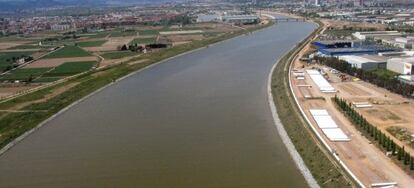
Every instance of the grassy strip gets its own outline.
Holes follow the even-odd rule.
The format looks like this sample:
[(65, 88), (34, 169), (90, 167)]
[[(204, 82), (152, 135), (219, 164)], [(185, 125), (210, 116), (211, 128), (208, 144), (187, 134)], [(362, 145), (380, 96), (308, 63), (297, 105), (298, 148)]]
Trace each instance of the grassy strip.
[[(149, 53), (129, 61), (130, 62), (146, 59), (144, 63), (128, 64), (127, 62), (103, 69), (91, 71), (63, 83), (28, 94), (0, 104), (0, 109), (9, 109), (26, 103), (23, 108), (18, 108), (21, 110), (38, 110), (36, 109), (48, 110), (45, 112), (7, 113), (2, 115), (0, 121), (0, 147), (3, 147), (27, 131), (32, 129), (40, 123), (67, 106), (89, 94), (132, 72), (136, 71), (170, 57), (217, 42), (234, 37), (241, 34), (265, 27), (265, 25), (257, 28), (226, 34), (216, 38), (212, 38), (178, 46), (158, 51), (153, 53)], [(75, 85), (57, 96), (51, 97), (46, 97), (57, 90), (67, 87), (70, 85)]]
[[(330, 155), (313, 134), (301, 115), (295, 103), (289, 87), (289, 68), (291, 57), (294, 57), (298, 51), (295, 50), (290, 52), (280, 60), (272, 77), (272, 92), (279, 117), (285, 128), (288, 134), (305, 163), (310, 170), (313, 176), (321, 187), (357, 187), (354, 183), (331, 156)], [(300, 43), (301, 46), (295, 49), (301, 49), (305, 43)], [(306, 41), (315, 35), (317, 33), (314, 32)]]

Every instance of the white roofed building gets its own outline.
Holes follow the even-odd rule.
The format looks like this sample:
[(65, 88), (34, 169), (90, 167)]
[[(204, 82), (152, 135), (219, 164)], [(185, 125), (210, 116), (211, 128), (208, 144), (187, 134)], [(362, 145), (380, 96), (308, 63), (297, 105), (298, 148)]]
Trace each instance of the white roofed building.
[(369, 55), (364, 55), (360, 56), (354, 55), (349, 55), (345, 56), (340, 56), (339, 59), (345, 61), (353, 67), (360, 69), (367, 70), (384, 69), (386, 68), (387, 60), (388, 58), (383, 56)]

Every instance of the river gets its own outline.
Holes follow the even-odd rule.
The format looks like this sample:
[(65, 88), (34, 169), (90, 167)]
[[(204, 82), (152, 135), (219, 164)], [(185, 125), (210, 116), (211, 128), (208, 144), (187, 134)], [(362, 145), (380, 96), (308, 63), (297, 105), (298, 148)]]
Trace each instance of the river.
[(281, 57), (316, 28), (315, 24), (296, 22), (285, 22), (251, 34), (238, 37), (198, 51), (171, 59), (166, 62), (135, 74), (88, 98), (57, 117), (35, 132), (0, 157), (0, 187), (98, 187), (187, 188), (228, 188), (307, 187), (306, 182), (290, 157), (275, 128), (267, 99), (267, 79), (273, 64)]

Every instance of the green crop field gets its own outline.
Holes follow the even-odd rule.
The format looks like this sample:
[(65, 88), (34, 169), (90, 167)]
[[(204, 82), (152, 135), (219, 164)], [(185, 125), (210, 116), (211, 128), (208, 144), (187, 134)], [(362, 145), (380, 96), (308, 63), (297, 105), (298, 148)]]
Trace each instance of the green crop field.
[(34, 52), (7, 52), (3, 53), (0, 53), (0, 72), (3, 72), (7, 67), (12, 65), (14, 63), (13, 61), (13, 57), (18, 58), (22, 57), (23, 56), (29, 56)]
[(95, 41), (87, 41), (75, 43), (79, 46), (82, 47), (94, 47), (101, 46), (107, 41), (105, 40), (99, 40)]
[(43, 77), (42, 75), (42, 77), (35, 79), (34, 82), (38, 83), (42, 83), (53, 82), (63, 78), (64, 77)]
[(88, 36), (88, 38), (95, 39), (103, 38), (107, 37), (110, 33), (109, 31), (102, 31), (104, 32), (91, 33), (89, 33), (93, 35), (86, 35), (84, 36)]
[(157, 30), (138, 30), (137, 33), (138, 31), (139, 35), (158, 35), (159, 33), (159, 31)]
[(96, 63), (95, 61), (88, 61), (86, 62), (68, 62), (61, 65), (57, 67), (51, 71), (42, 76), (44, 77), (53, 77), (68, 76), (76, 74), (90, 70)]
[(58, 49), (57, 51), (53, 52), (50, 54), (44, 57), (44, 58), (48, 59), (53, 58), (60, 58), (77, 57), (82, 57), (91, 56), (91, 54), (84, 50), (76, 46), (66, 46), (62, 48), (64, 49)]
[(131, 44), (152, 44), (156, 42), (156, 39), (154, 38), (138, 38), (134, 39), (134, 40), (129, 43)]
[(12, 81), (16, 80), (25, 81), (29, 80), (29, 78), (33, 78), (33, 79), (40, 76), (46, 72), (50, 70), (50, 68), (24, 68), (20, 69), (17, 69), (12, 71), (8, 74), (7, 74), (0, 76), (0, 81)]
[(120, 37), (133, 36), (137, 34), (137, 31), (112, 31), (110, 37)]
[(129, 51), (113, 51), (115, 52), (110, 52), (102, 54), (101, 56), (106, 59), (120, 59), (126, 57), (137, 55), (140, 53)]

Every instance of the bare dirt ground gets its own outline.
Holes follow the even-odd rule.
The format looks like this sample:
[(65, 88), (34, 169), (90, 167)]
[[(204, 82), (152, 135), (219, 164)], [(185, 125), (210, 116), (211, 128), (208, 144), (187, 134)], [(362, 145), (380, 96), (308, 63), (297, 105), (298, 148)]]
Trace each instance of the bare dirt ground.
[(129, 36), (127, 37), (110, 37), (106, 39), (109, 40), (102, 45), (103, 46), (95, 47), (85, 47), (84, 49), (88, 51), (95, 52), (113, 51), (117, 50), (118, 46), (123, 46), (121, 45), (127, 44), (133, 40), (137, 36)]
[(10, 42), (0, 42), (0, 50), (4, 50), (10, 48), (20, 45), (28, 43), (28, 41), (14, 41)]
[(174, 43), (175, 42), (183, 42), (190, 41), (201, 40), (205, 38), (203, 35), (169, 35), (171, 36), (167, 36), (167, 39)]
[(36, 48), (34, 49), (10, 49), (0, 50), (0, 52), (34, 52), (42, 50), (41, 48)]
[(96, 57), (94, 56), (91, 56), (87, 57), (83, 57), (67, 58), (63, 58), (45, 59), (41, 59), (34, 62), (24, 67), (25, 68), (40, 68), (55, 67), (67, 62), (77, 62), (92, 61), (96, 61), (100, 60)]
[[(324, 140), (335, 150), (335, 152), (366, 187), (371, 187), (371, 183), (397, 182), (399, 187), (412, 187), (414, 184), (414, 179), (410, 176), (367, 139), (356, 128), (336, 107), (331, 99), (335, 94), (322, 93), (316, 85), (306, 73), (305, 80), (298, 80), (292, 74), (290, 78), (292, 80), (294, 95), (298, 98), (299, 104), (304, 110), (307, 117), (311, 120), (312, 124), (318, 131), (322, 135)], [(414, 117), (412, 114), (414, 111), (414, 101), (410, 99), (407, 104), (407, 99), (362, 81), (354, 81), (343, 82), (336, 76), (327, 71), (329, 76), (329, 79), (333, 87), (338, 90), (337, 95), (353, 102), (370, 102), (375, 106), (372, 108), (358, 110), (366, 117), (368, 121), (380, 127), (385, 132), (386, 126), (397, 125), (406, 127), (414, 132)], [(328, 139), (317, 126), (309, 111), (311, 109), (326, 109), (338, 125), (352, 141), (347, 142), (333, 142)], [(293, 69), (301, 71), (315, 67), (315, 65), (309, 66), (305, 63), (299, 60), (311, 48), (308, 44), (299, 54), (294, 60)], [(322, 69), (329, 70), (327, 67), (317, 67)], [(414, 153), (411, 149), (407, 151)], [(327, 23), (328, 26), (334, 23)], [(310, 84), (310, 87), (303, 87)], [(396, 143), (403, 144), (403, 143), (396, 141)]]
[(5, 97), (16, 94), (22, 91), (28, 90), (33, 88), (37, 86), (12, 86), (6, 87), (8, 86), (2, 86), (4, 87), (0, 87), (0, 98)]
[[(303, 88), (296, 87), (299, 84), (295, 78), (292, 79), (294, 85), (293, 89), (295, 94), (298, 98), (302, 107), (305, 111), (306, 115), (311, 121), (313, 126), (317, 127), (315, 122), (309, 112), (310, 109), (326, 109), (341, 129), (351, 138), (351, 142), (332, 142), (325, 136), (319, 128), (317, 128), (318, 132), (322, 135), (326, 142), (335, 150), (337, 154), (360, 180), (365, 185), (369, 188), (372, 183), (393, 182), (398, 182), (398, 187), (409, 187), (414, 185), (414, 180), (399, 167), (394, 163), (380, 150), (368, 141), (342, 113), (338, 111), (331, 99), (336, 94), (331, 94), (321, 93), (318, 88), (313, 82), (307, 74), (305, 77), (305, 81), (301, 80), (301, 84), (311, 85), (313, 87), (307, 89), (311, 96), (322, 97), (319, 99), (306, 99), (303, 94)], [(341, 91), (337, 94), (341, 96), (342, 90), (334, 85), (334, 87)]]

